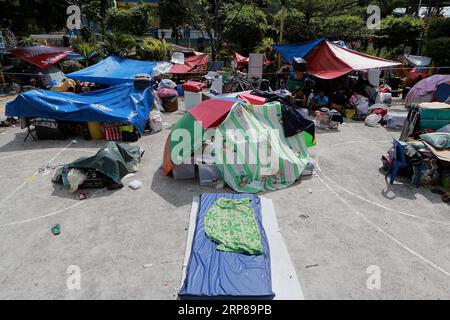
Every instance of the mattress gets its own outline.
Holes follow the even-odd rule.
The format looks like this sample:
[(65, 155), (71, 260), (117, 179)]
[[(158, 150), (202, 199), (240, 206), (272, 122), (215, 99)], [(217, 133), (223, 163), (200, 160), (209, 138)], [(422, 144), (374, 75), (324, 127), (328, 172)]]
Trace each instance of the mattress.
[[(181, 289), (178, 294), (180, 299), (209, 298), (253, 298), (270, 299), (274, 297), (272, 286), (270, 252), (268, 240), (263, 225), (261, 210), (261, 203), (259, 198), (250, 194), (201, 194), (195, 224), (195, 230), (192, 236), (192, 245), (190, 249), (190, 255)], [(262, 255), (251, 255), (229, 252), (223, 252), (216, 249), (217, 244), (207, 238), (204, 228), (204, 218), (209, 208), (221, 197), (231, 199), (237, 199), (250, 198), (252, 207), (255, 213), (255, 217), (261, 233), (263, 251)]]

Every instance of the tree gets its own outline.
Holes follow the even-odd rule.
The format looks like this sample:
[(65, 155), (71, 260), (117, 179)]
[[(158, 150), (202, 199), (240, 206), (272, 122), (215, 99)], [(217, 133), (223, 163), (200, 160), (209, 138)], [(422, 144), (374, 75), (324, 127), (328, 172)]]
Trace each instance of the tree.
[(158, 40), (151, 37), (146, 37), (139, 41), (136, 57), (134, 57), (142, 60), (161, 61), (170, 61), (173, 51), (171, 45), (164, 40)]
[(161, 23), (162, 27), (167, 27), (172, 28), (175, 38), (176, 45), (177, 43), (178, 45), (180, 36), (179, 32), (179, 28), (185, 25), (187, 21), (188, 15), (187, 17), (187, 12), (188, 12), (183, 0), (162, 0), (159, 7), (160, 9), (160, 15)]
[(9, 29), (17, 35), (27, 35), (33, 32), (38, 32), (42, 31), (47, 32), (61, 30), (65, 27), (67, 17), (66, 14), (66, 9), (69, 4), (68, 0), (0, 0), (0, 27)]
[(133, 35), (140, 36), (146, 33), (150, 27), (154, 27), (158, 24), (155, 11), (150, 7), (143, 4), (139, 4), (128, 9), (111, 8), (107, 10), (106, 17), (106, 25), (110, 31), (118, 33), (119, 32)]
[(138, 47), (138, 37), (128, 34), (108, 32), (104, 37), (99, 43), (99, 49), (103, 57), (113, 55), (124, 57), (130, 57), (136, 55)]
[(345, 15), (341, 15), (339, 16), (335, 16), (329, 17), (325, 19), (322, 25), (322, 31), (323, 35), (332, 40), (352, 40), (359, 39), (367, 33), (367, 28), (362, 18), (357, 16)]
[[(189, 18), (188, 23), (192, 28), (200, 30), (208, 35), (211, 42), (211, 55), (213, 60), (215, 60), (219, 52), (222, 42), (223, 34), (226, 30), (227, 25), (223, 23), (227, 17), (227, 6), (234, 3), (239, 3), (240, 7), (250, 3), (252, 1), (246, 0), (241, 1), (233, 0), (184, 0), (183, 5)], [(240, 9), (237, 9), (234, 17), (229, 17), (229, 22), (233, 22), (236, 17), (240, 14)]]
[[(306, 29), (307, 28), (305, 20), (305, 15), (299, 10), (294, 8), (287, 11), (285, 15), (284, 26), (284, 40), (289, 43), (302, 42), (307, 40)], [(281, 23), (281, 9), (274, 17), (274, 23), (278, 32), (279, 32), (279, 27)], [(311, 28), (311, 25), (307, 27)]]
[(234, 4), (227, 7), (227, 12), (225, 20), (225, 25), (223, 34), (224, 38), (233, 43), (239, 44), (242, 49), (252, 51), (255, 47), (257, 42), (263, 39), (264, 34), (268, 27), (266, 16), (263, 11), (253, 5), (248, 5)]
[(405, 46), (413, 46), (417, 44), (417, 40), (425, 28), (425, 24), (423, 20), (408, 16), (395, 17), (391, 15), (381, 20), (381, 29), (375, 33), (378, 37), (376, 44), (380, 51), (382, 47), (386, 47), (390, 49), (398, 48), (399, 50)]
[(447, 66), (450, 62), (450, 58), (449, 54), (450, 50), (450, 18), (435, 18), (430, 20), (427, 33), (425, 47), (425, 54), (429, 56), (434, 60), (437, 65)]
[(92, 57), (93, 53), (95, 53), (98, 49), (97, 45), (96, 44), (83, 41), (78, 41), (73, 44), (73, 47), (75, 51), (76, 52), (82, 56), (83, 56), (85, 63), (85, 67), (89, 67), (89, 62)]
[[(310, 40), (319, 36), (321, 36), (322, 25), (324, 20), (330, 17), (338, 15), (343, 15), (353, 13), (357, 9), (362, 9), (358, 5), (358, 1), (354, 0), (287, 0), (286, 3), (287, 9), (285, 19), (285, 40), (289, 42), (298, 42)], [(277, 30), (280, 25), (280, 12), (275, 17), (274, 22), (276, 25)], [(268, 5), (273, 9), (280, 6), (272, 3)]]

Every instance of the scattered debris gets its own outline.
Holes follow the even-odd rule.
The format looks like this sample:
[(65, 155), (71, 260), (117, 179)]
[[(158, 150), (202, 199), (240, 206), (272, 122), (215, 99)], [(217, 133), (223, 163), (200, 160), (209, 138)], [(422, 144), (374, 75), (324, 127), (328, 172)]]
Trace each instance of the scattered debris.
[(61, 229), (60, 224), (57, 224), (53, 226), (51, 230), (53, 235), (55, 235), (55, 236), (60, 234), (61, 233)]
[(88, 198), (89, 198), (89, 193), (87, 192), (80, 192), (79, 197), (80, 200), (84, 200)]
[(140, 189), (143, 185), (144, 184), (140, 181), (138, 180), (132, 180), (134, 181), (130, 182), (129, 187), (134, 190)]
[(125, 179), (131, 178), (135, 176), (135, 174), (134, 173), (130, 173), (128, 174), (122, 178), (122, 180)]
[(304, 219), (304, 220), (309, 218), (310, 216), (306, 214), (303, 214), (299, 215), (299, 218)]

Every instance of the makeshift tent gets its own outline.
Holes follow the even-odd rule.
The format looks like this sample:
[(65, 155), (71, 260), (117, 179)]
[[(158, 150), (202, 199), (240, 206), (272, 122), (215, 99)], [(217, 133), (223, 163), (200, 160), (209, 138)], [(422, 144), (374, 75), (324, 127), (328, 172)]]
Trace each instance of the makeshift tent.
[(170, 69), (169, 73), (174, 74), (178, 74), (182, 75), (187, 74), (191, 74), (206, 73), (207, 71), (208, 58), (207, 54), (202, 53), (194, 56), (185, 57), (184, 64), (174, 64)]
[(397, 66), (401, 64), (399, 63), (368, 55), (352, 50), (343, 48), (327, 41), (324, 41), (305, 57), (308, 63), (308, 72), (317, 77), (324, 79), (331, 79), (339, 77), (353, 71), (374, 69)]
[(125, 84), (113, 87), (81, 94), (64, 93), (42, 90), (35, 90), (26, 92), (19, 95), (14, 101), (7, 103), (5, 112), (6, 116), (13, 116), (33, 118), (44, 118), (64, 121), (95, 122), (125, 122), (133, 124), (141, 133), (143, 133), (153, 101), (153, 94), (151, 89), (142, 90), (138, 90), (134, 88), (133, 84)]
[(153, 69), (159, 64), (158, 62), (134, 60), (116, 56), (111, 56), (94, 65), (67, 75), (70, 78), (81, 81), (92, 82), (105, 85), (116, 85), (131, 82), (136, 74), (152, 74)]
[(62, 59), (71, 53), (72, 49), (68, 48), (51, 46), (35, 46), (31, 47), (16, 49), (8, 51), (9, 54), (14, 55), (25, 61), (26, 61), (42, 69), (44, 69)]
[[(434, 75), (420, 81), (412, 87), (406, 97), (405, 102), (406, 106), (410, 105), (414, 103), (429, 102), (433, 101), (434, 96), (436, 91), (441, 84), (450, 84), (450, 75)], [(443, 95), (440, 91), (439, 96), (444, 97), (445, 91)], [(446, 90), (444, 88), (440, 90)]]
[(331, 79), (339, 77), (353, 71), (374, 69), (401, 65), (399, 63), (368, 55), (345, 48), (323, 39), (314, 40), (299, 44), (294, 44), (274, 45), (273, 48), (278, 51), (287, 62), (291, 63), (295, 57), (300, 57), (305, 59), (308, 63), (308, 72), (317, 77), (324, 79)]
[(408, 63), (414, 66), (421, 67), (425, 67), (430, 65), (432, 60), (431, 58), (423, 56), (409, 55), (405, 55), (405, 59), (406, 59)]
[[(73, 52), (70, 52), (65, 58), (69, 60), (78, 61), (82, 61), (86, 59), (81, 55), (77, 53)], [(98, 52), (92, 52), (88, 57), (89, 59), (94, 57), (98, 55)]]
[[(242, 101), (212, 99), (199, 105), (188, 112), (175, 124), (165, 144), (163, 171), (166, 175), (170, 173), (175, 164), (180, 164), (202, 146), (209, 137), (214, 136), (215, 144), (215, 163), (226, 183), (236, 191), (254, 193), (269, 189), (273, 190), (285, 188), (293, 183), (299, 178), (309, 159), (307, 147), (313, 145), (314, 138), (304, 131), (289, 137), (285, 137), (282, 121), (282, 108), (280, 103), (276, 102), (256, 106), (247, 104)], [(269, 169), (262, 161), (264, 155), (258, 146), (265, 143), (271, 151), (271, 165)], [(249, 160), (241, 153), (246, 147), (242, 144), (249, 141), (250, 153)], [(238, 157), (239, 161), (232, 161), (226, 160), (230, 150)], [(242, 133), (242, 137), (231, 136), (229, 129)], [(187, 130), (190, 134), (189, 140), (181, 136), (182, 130)], [(264, 140), (259, 143), (254, 143), (255, 136), (248, 136), (255, 132), (257, 137)]]
[(295, 57), (299, 57), (304, 58), (308, 54), (315, 48), (325, 40), (321, 38), (301, 43), (274, 45), (272, 46), (284, 59), (286, 62), (291, 63)]
[[(249, 57), (245, 57), (236, 52), (235, 53), (234, 61), (237, 63), (238, 67), (242, 67), (248, 65), (249, 61)], [(265, 54), (264, 56), (263, 62), (264, 66), (267, 66), (272, 64), (272, 63), (266, 56)]]
[(42, 74), (43, 79), (45, 84), (49, 84), (52, 82), (56, 83), (56, 84), (60, 83), (65, 79), (67, 79), (67, 76), (58, 68), (53, 65), (49, 65), (47, 68), (43, 69), (39, 69), (38, 67), (34, 67), (31, 69), (32, 73), (41, 74)]

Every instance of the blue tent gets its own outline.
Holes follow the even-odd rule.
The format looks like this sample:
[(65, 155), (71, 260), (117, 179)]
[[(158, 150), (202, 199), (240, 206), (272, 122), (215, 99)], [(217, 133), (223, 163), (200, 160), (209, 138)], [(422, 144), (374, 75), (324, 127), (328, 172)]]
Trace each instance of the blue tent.
[(289, 44), (273, 45), (272, 47), (283, 57), (285, 61), (291, 63), (295, 57), (303, 58), (315, 48), (325, 40), (322, 38), (301, 43)]
[(133, 84), (124, 84), (109, 88), (81, 94), (55, 92), (44, 90), (35, 90), (26, 92), (19, 95), (14, 101), (7, 103), (5, 112), (6, 116), (11, 116), (35, 118), (44, 118), (65, 121), (77, 121), (81, 122), (96, 121), (109, 123), (114, 122), (125, 122), (133, 124), (141, 133), (143, 133), (153, 101), (153, 91), (149, 88), (144, 91), (135, 89)]
[(67, 75), (70, 78), (81, 81), (93, 82), (98, 84), (111, 85), (111, 86), (129, 82), (132, 82), (134, 75), (143, 73), (150, 74), (152, 73), (154, 67), (158, 66), (158, 62), (133, 60), (115, 56), (111, 56), (94, 65)]

